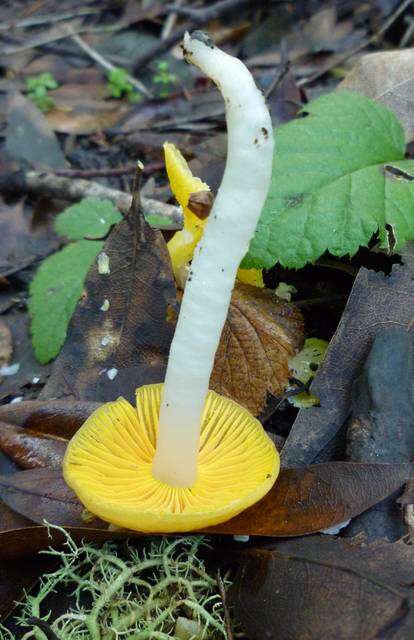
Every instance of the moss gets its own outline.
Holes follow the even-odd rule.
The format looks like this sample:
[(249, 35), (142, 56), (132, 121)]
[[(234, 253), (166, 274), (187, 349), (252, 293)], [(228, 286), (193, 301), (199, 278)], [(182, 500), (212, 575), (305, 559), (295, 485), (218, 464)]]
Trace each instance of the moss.
[[(65, 531), (66, 541), (62, 550), (51, 549), (45, 552), (60, 561), (57, 570), (42, 576), (35, 595), (28, 595), (19, 606), (17, 621), (25, 639), (47, 640), (53, 636), (61, 640), (112, 640), (124, 638), (130, 640), (168, 640), (174, 638), (184, 638), (216, 640), (226, 638), (223, 607), (216, 578), (209, 575), (199, 552), (206, 543), (201, 537), (167, 538), (153, 539), (139, 549), (128, 545), (122, 555), (113, 543), (107, 543), (100, 547), (87, 543), (77, 544)], [(48, 595), (61, 589), (73, 590), (73, 606), (54, 620), (47, 606)], [(18, 640), (10, 631), (2, 626), (0, 640)], [(39, 621), (38, 627), (34, 624), (33, 617)]]

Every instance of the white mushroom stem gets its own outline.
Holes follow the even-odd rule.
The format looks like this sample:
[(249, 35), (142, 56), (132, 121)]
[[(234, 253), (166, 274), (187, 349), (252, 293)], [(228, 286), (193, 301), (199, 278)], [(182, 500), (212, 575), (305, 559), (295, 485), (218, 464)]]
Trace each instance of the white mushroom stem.
[(159, 419), (159, 429), (153, 471), (156, 478), (172, 486), (191, 487), (196, 481), (201, 420), (216, 352), (227, 314), (238, 267), (247, 250), (259, 218), (270, 185), (273, 151), (272, 124), (265, 100), (248, 70), (242, 62), (215, 47), (203, 33), (197, 32), (184, 37), (183, 48), (185, 59), (197, 66), (216, 83), (225, 101), (228, 136), (228, 148), (225, 172), (206, 226), (202, 240), (196, 248), (186, 285), (176, 329), (170, 352)]

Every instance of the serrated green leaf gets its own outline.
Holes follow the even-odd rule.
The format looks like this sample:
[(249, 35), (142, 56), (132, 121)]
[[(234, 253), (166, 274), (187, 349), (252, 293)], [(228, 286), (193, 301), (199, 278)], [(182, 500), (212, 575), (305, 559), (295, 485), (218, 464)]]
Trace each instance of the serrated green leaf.
[(29, 312), (32, 318), (31, 329), (33, 345), (37, 359), (43, 364), (57, 356), (64, 342), (69, 322), (78, 301), (82, 293), (84, 282), (89, 269), (104, 243), (99, 241), (81, 240), (67, 246), (60, 251), (44, 260), (38, 270), (30, 286)]
[(122, 216), (113, 204), (108, 200), (102, 200), (95, 198), (86, 198), (78, 203), (70, 206), (57, 216), (55, 222), (55, 228), (58, 234), (65, 236), (72, 240), (79, 240), (86, 237), (91, 238), (100, 238), (105, 236), (111, 226), (121, 220)]
[[(402, 127), (393, 113), (378, 103), (359, 94), (346, 91), (337, 91), (314, 100), (303, 110), (305, 116), (276, 129), (276, 141), (272, 181), (268, 197), (248, 253), (242, 264), (244, 268), (270, 268), (278, 261), (284, 266), (298, 268), (317, 259), (327, 250), (335, 256), (353, 255), (360, 246), (367, 246), (373, 234), (379, 230), (382, 243), (386, 245), (385, 225), (391, 225), (395, 240), (395, 249), (400, 249), (406, 240), (414, 238), (414, 182), (410, 179), (414, 174), (414, 162), (404, 160), (405, 148), (404, 133)], [(404, 178), (387, 169), (388, 164), (410, 174)]]

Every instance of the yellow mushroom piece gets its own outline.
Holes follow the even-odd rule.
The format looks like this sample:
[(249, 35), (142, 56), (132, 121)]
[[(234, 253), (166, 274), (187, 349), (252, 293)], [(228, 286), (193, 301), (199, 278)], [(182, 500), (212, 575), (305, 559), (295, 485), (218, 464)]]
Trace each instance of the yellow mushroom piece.
[[(203, 191), (210, 191), (209, 186), (197, 177), (193, 175), (188, 164), (178, 148), (174, 144), (168, 142), (164, 144), (164, 154), (167, 173), (171, 189), (174, 196), (183, 209), (184, 217), (184, 228), (176, 233), (168, 243), (168, 248), (172, 262), (173, 270), (177, 282), (183, 282), (183, 272), (191, 260), (196, 246), (202, 237), (206, 220), (202, 220), (189, 209), (188, 205), (191, 194)], [(264, 286), (262, 270), (254, 269), (238, 269), (237, 278), (240, 282), (263, 288)]]
[(136, 391), (136, 408), (122, 398), (104, 405), (93, 413), (69, 443), (63, 466), (65, 480), (76, 493), (86, 508), (104, 520), (124, 528), (146, 532), (180, 532), (201, 529), (226, 521), (261, 499), (273, 485), (279, 472), (279, 454), (260, 423), (245, 409), (233, 401), (209, 391), (203, 413), (199, 446), (197, 479), (192, 487), (173, 487), (155, 478), (152, 469), (157, 437), (159, 412), (163, 384), (154, 384), (141, 387)]

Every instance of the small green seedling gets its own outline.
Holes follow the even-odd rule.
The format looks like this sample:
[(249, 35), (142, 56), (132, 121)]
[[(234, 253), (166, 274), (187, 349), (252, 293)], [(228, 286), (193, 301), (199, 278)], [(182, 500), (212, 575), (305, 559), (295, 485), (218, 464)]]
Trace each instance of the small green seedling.
[(143, 98), (136, 90), (129, 80), (129, 72), (125, 69), (120, 67), (116, 67), (108, 72), (108, 87), (113, 98), (117, 98), (119, 99), (125, 97), (131, 102), (137, 102)]
[(172, 86), (176, 81), (177, 79), (176, 75), (170, 72), (169, 67), (169, 63), (166, 61), (160, 61), (156, 63), (156, 72), (153, 78), (153, 83), (161, 85), (158, 93), (159, 97), (168, 97), (171, 92)]
[[(328, 347), (328, 342), (324, 340), (316, 338), (310, 338), (306, 340), (302, 350), (290, 359), (289, 364), (291, 375), (302, 383), (305, 387), (311, 382), (324, 358)], [(289, 401), (292, 405), (298, 408), (306, 408), (320, 404), (318, 399), (312, 393), (305, 391), (299, 394), (290, 396)]]
[(46, 72), (36, 76), (31, 76), (26, 79), (26, 89), (27, 95), (37, 106), (41, 111), (46, 112), (53, 108), (54, 103), (48, 94), (49, 90), (58, 88), (58, 84), (51, 73)]

